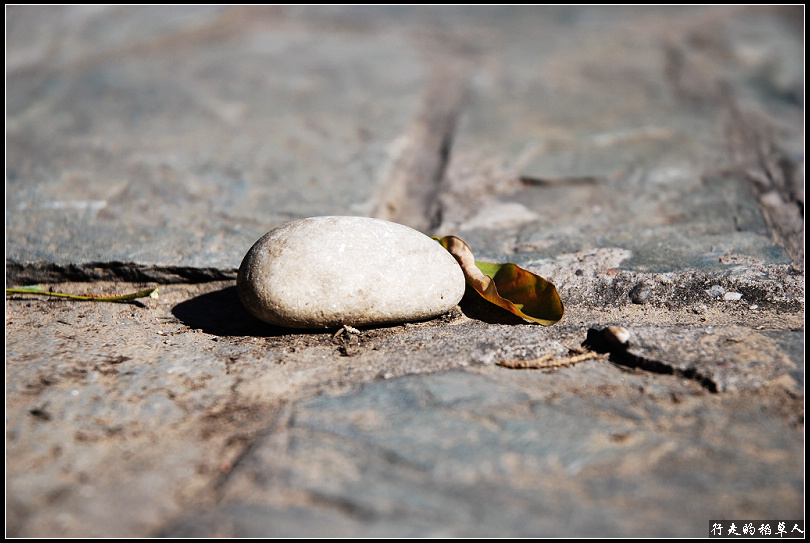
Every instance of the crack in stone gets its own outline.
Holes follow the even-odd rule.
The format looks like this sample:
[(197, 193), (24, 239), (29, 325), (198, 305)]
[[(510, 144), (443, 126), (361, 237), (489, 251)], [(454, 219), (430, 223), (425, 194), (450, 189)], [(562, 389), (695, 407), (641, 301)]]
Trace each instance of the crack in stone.
[(734, 116), (732, 122), (738, 131), (747, 133), (747, 149), (742, 150), (751, 154), (752, 166), (741, 165), (742, 173), (753, 185), (757, 191), (757, 199), (764, 218), (773, 236), (775, 242), (784, 247), (797, 269), (804, 270), (804, 197), (803, 178), (798, 164), (784, 153), (769, 136), (758, 133), (756, 120), (734, 108)]
[(720, 392), (717, 383), (712, 378), (701, 373), (693, 368), (682, 370), (669, 365), (663, 362), (638, 356), (628, 352), (626, 344), (619, 343), (607, 328), (603, 329), (590, 328), (583, 344), (598, 353), (609, 353), (610, 361), (616, 364), (633, 369), (639, 369), (652, 373), (667, 375), (673, 375), (695, 381), (708, 391), (714, 393)]
[(353, 501), (346, 497), (336, 496), (332, 496), (322, 493), (312, 491), (307, 493), (313, 505), (320, 506), (336, 510), (338, 512), (365, 522), (372, 521), (379, 517), (378, 512), (363, 506)]
[(399, 144), (390, 161), (383, 185), (372, 214), (374, 217), (404, 224), (424, 233), (430, 233), (440, 222), (440, 209), (438, 205), (438, 196), (449, 160), (456, 127), (456, 121), (466, 95), (467, 79), (465, 62), (443, 63), (434, 69), (423, 98), (420, 112), (408, 128), (395, 143)]
[(155, 282), (162, 284), (197, 283), (231, 280), (236, 280), (237, 269), (221, 269), (210, 267), (168, 266), (145, 265), (128, 262), (93, 262), (80, 264), (76, 263), (61, 265), (46, 262), (24, 263), (6, 260), (6, 282), (10, 285), (30, 284), (48, 282), (52, 283), (69, 281), (82, 282), (104, 281)]
[(236, 479), (242, 476), (245, 471), (250, 471), (251, 467), (245, 468), (245, 464), (249, 465), (256, 452), (263, 447), (273, 450), (279, 450), (286, 449), (288, 445), (286, 437), (286, 431), (290, 427), (292, 419), (292, 409), (289, 403), (284, 402), (273, 412), (268, 423), (249, 440), (230, 463), (230, 467), (213, 480), (211, 487), (214, 497), (214, 501), (219, 502), (223, 499), (227, 487)]
[(725, 112), (727, 138), (732, 155), (732, 164), (726, 174), (739, 176), (750, 183), (755, 191), (761, 211), (775, 242), (784, 248), (793, 261), (793, 266), (803, 272), (804, 268), (804, 177), (802, 167), (785, 152), (776, 140), (780, 130), (770, 119), (741, 106), (734, 88), (726, 81), (709, 70), (701, 69), (700, 53), (681, 46), (670, 44), (665, 49), (665, 70), (667, 81), (681, 99), (698, 104), (705, 104)]

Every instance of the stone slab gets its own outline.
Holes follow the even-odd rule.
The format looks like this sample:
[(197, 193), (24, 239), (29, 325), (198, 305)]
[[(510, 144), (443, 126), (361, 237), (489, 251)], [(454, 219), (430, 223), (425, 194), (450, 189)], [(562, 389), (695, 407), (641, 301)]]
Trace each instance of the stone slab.
[[(305, 401), (293, 410), (288, 421), (242, 460), (225, 485), (223, 501), (209, 512), (191, 514), (163, 534), (172, 536), (259, 535), (278, 536), (290, 532), (286, 514), (296, 520), (298, 536), (334, 536), (328, 520), (341, 511), (336, 533), (344, 536), (435, 537), (637, 536), (702, 537), (709, 528), (709, 518), (728, 518), (743, 507), (752, 518), (802, 517), (801, 433), (760, 412), (758, 408), (727, 399), (707, 406), (689, 387), (671, 380), (667, 402), (629, 377), (576, 398), (558, 393), (544, 374), (494, 370), (477, 373), (459, 371), (370, 383), (355, 393)], [(310, 504), (306, 511), (274, 503), (287, 492)], [(770, 454), (766, 459), (759, 452), (765, 442)], [(606, 377), (609, 371), (582, 369)]]
[[(617, 533), (690, 534), (701, 528), (695, 513), (684, 510), (682, 495), (701, 489), (701, 501), (728, 494), (727, 517), (749, 503), (765, 517), (783, 505), (789, 512), (801, 495), (801, 469), (804, 383), (802, 312), (765, 307), (761, 310), (729, 311), (718, 302), (699, 311), (633, 304), (569, 305), (564, 322), (548, 328), (520, 323), (469, 298), (454, 313), (427, 322), (349, 332), (296, 332), (263, 324), (243, 309), (231, 282), (162, 286), (160, 299), (122, 305), (15, 297), (6, 302), (7, 517), (9, 535), (121, 536), (219, 534), (287, 534), (301, 521), (316, 534), (327, 535), (331, 526), (346, 536), (385, 534), (463, 535), (482, 518), (508, 533), (529, 535), (541, 530), (562, 534), (566, 517), (576, 521), (578, 533), (593, 533), (600, 525)], [(588, 332), (616, 322), (629, 328), (649, 363), (640, 367), (611, 352), (575, 365), (540, 370), (510, 370), (498, 365), (501, 361), (550, 359), (563, 362), (583, 350)], [(701, 366), (737, 384), (716, 395), (700, 376), (678, 373), (681, 350)], [(727, 346), (738, 350), (748, 346), (771, 356), (759, 366), (741, 363), (712, 366)], [(695, 347), (676, 342), (669, 351), (651, 351), (659, 338), (734, 339)], [(119, 290), (117, 283), (65, 283), (53, 288), (74, 293)], [(582, 497), (591, 491), (613, 503), (610, 519)], [(662, 516), (669, 506), (695, 520), (686, 527)], [(663, 521), (660, 528), (650, 527), (632, 504)], [(761, 483), (769, 492), (749, 494), (731, 488)], [(705, 467), (702, 460), (716, 453), (726, 460)], [(762, 431), (763, 439), (737, 447), (738, 442)], [(647, 466), (639, 475), (627, 470), (637, 463)], [(486, 511), (488, 494), (497, 507)], [(656, 364), (672, 371), (652, 371)]]
[[(792, 25), (793, 14), (733, 9), (712, 11), (678, 8), (660, 10), (596, 8), (559, 11), (514, 10), (501, 26), (494, 25), (471, 84), (469, 102), (461, 114), (442, 194), (440, 235), (457, 234), (488, 258), (501, 260), (505, 255), (523, 262), (596, 248), (619, 248), (630, 251), (621, 266), (626, 269), (659, 272), (722, 267), (717, 260), (729, 252), (771, 263), (804, 263), (800, 253), (790, 255), (774, 240), (762, 212), (760, 196), (777, 186), (803, 187), (803, 172), (802, 79), (801, 38)], [(779, 174), (768, 165), (776, 156), (787, 169)], [(802, 195), (793, 209), (801, 224)]]
[(424, 75), (418, 52), (398, 34), (371, 29), (357, 33), (306, 21), (306, 16), (281, 9), (122, 7), (91, 9), (76, 7), (11, 8), (7, 48), (7, 98), (6, 259), (19, 263), (87, 264), (93, 262), (122, 262), (140, 265), (235, 269), (248, 249), (262, 234), (288, 220), (317, 215), (369, 215), (372, 210), (394, 142), (416, 114)]
[[(7, 148), (7, 260), (17, 264), (81, 265), (116, 262), (147, 266), (233, 270), (251, 243), (270, 228), (291, 219), (322, 214), (374, 215), (416, 118), (431, 72), (445, 64), (471, 65), (460, 85), (468, 89), (467, 100), (448, 116), (458, 118), (437, 211), (423, 210), (440, 233), (462, 234), (486, 257), (548, 258), (592, 247), (622, 247), (633, 252), (625, 267), (653, 271), (710, 267), (725, 253), (739, 253), (771, 263), (798, 261), (770, 238), (758, 195), (793, 198), (803, 161), (801, 34), (794, 31), (796, 12), (753, 8), (557, 8), (467, 9), (147, 8), (15, 7), (9, 11)], [(416, 174), (407, 183), (432, 183)]]

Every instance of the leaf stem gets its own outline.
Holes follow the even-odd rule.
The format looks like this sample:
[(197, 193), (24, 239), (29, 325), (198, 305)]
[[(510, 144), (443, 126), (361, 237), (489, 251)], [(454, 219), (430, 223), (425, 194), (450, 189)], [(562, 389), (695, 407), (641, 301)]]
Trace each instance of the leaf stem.
[(159, 298), (159, 287), (145, 289), (134, 293), (123, 295), (101, 295), (95, 294), (77, 295), (58, 292), (53, 292), (47, 291), (38, 286), (26, 287), (6, 288), (6, 294), (31, 294), (66, 298), (74, 300), (87, 301), (112, 302), (118, 302), (129, 301), (144, 297)]

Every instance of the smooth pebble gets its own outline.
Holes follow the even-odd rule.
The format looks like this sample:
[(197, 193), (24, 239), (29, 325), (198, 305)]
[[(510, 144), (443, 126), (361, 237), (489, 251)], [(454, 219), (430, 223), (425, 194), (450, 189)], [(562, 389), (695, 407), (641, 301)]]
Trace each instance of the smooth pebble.
[(652, 294), (652, 289), (648, 286), (644, 285), (643, 283), (639, 283), (630, 290), (629, 295), (631, 301), (635, 304), (644, 304), (648, 302)]
[(465, 277), (455, 258), (433, 239), (403, 225), (372, 218), (331, 216), (308, 218), (288, 223), (273, 229), (256, 242), (243, 259), (237, 278), (237, 290), (242, 303), (255, 317), (272, 324), (295, 328), (325, 328), (347, 325), (355, 326), (389, 324), (428, 319), (447, 312), (461, 300), (465, 290)]

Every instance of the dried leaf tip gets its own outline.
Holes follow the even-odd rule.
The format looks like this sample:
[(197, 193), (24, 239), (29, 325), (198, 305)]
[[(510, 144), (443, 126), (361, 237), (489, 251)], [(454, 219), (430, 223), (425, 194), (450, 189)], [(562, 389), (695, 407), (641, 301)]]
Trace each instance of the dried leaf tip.
[(512, 263), (500, 264), (475, 261), (474, 255), (470, 247), (462, 240), (454, 236), (446, 236), (442, 238), (434, 237), (439, 243), (453, 255), (462, 269), (467, 283), (488, 301), (524, 319), (546, 326), (552, 325), (560, 321), (564, 314), (564, 307), (554, 286), (551, 282)]

